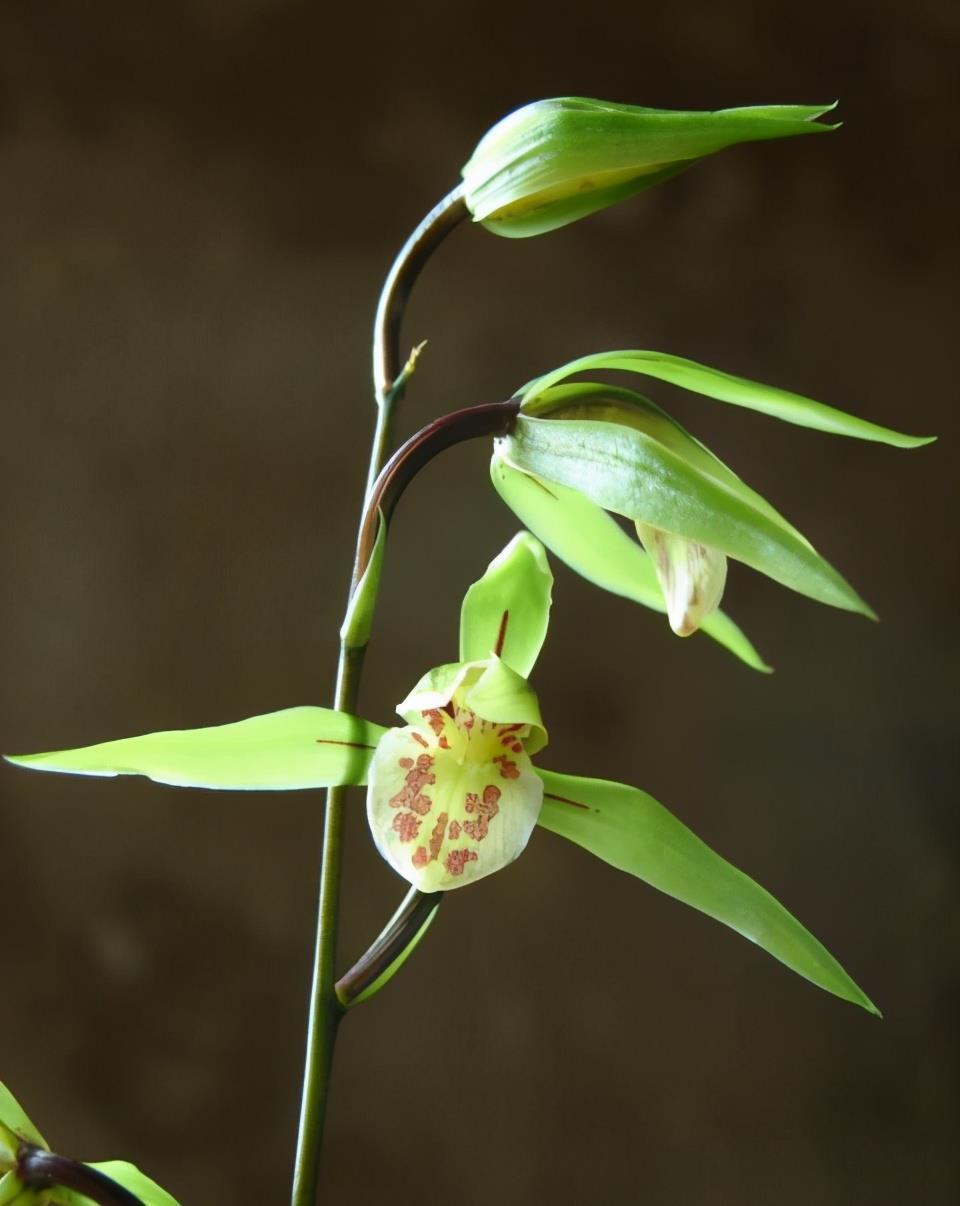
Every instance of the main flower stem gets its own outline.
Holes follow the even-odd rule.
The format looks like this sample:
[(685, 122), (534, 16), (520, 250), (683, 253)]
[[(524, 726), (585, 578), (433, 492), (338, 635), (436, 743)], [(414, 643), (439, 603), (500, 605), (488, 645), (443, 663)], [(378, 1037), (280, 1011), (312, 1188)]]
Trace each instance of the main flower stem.
[[(335, 991), (335, 964), (338, 927), (343, 838), (345, 789), (334, 787), (327, 791), (312, 980), (309, 1003), (304, 1073), (291, 1202), (292, 1206), (314, 1206), (329, 1084), (337, 1032), (343, 1009)], [(374, 325), (374, 382), (378, 416), (371, 444), (366, 488), (358, 535), (358, 554), (350, 590), (351, 597), (361, 574), (357, 571), (369, 497), (389, 449), (392, 418), (403, 391), (399, 338), (403, 311), (415, 280), (435, 249), (467, 214), (459, 187), (443, 199), (422, 221), (401, 249), (384, 283)], [(365, 649), (341, 646), (333, 704), (338, 710), (353, 711), (357, 697)]]

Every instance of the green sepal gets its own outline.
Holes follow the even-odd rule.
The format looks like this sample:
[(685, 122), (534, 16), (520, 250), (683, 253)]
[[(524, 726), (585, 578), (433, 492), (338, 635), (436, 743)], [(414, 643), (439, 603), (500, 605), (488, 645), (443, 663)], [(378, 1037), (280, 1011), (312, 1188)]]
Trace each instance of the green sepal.
[(532, 756), (547, 744), (547, 733), (542, 721), (537, 696), (525, 679), (495, 656), (481, 661), (445, 664), (428, 671), (395, 710), (409, 724), (420, 723), (425, 711), (444, 708), (456, 695), (458, 704), (468, 709), (481, 718), (495, 724), (521, 724), (530, 726), (530, 735), (523, 741), (527, 754)]
[(5, 760), (28, 769), (109, 777), (136, 773), (168, 785), (230, 790), (289, 790), (336, 785), (363, 785), (373, 752), (384, 728), (348, 714), (318, 707), (302, 706), (215, 727), (153, 733), (72, 750), (12, 757)]
[(17, 1149), (22, 1141), (46, 1150), (47, 1143), (17, 1100), (4, 1083), (0, 1081), (0, 1171), (5, 1171), (15, 1164)]
[(14, 1171), (11, 1169), (0, 1177), (0, 1206), (24, 1206), (28, 1203), (37, 1203), (36, 1191), (28, 1190)]
[[(491, 462), (491, 479), (499, 495), (523, 523), (561, 560), (582, 577), (601, 588), (663, 614), (666, 608), (653, 563), (639, 544), (628, 535), (610, 515), (577, 491), (515, 468), (499, 453), (495, 452)], [(753, 669), (763, 672), (771, 670), (742, 631), (726, 613), (717, 610), (704, 620), (700, 629)]]
[(548, 629), (553, 579), (542, 544), (526, 531), (517, 534), (490, 564), (484, 575), (467, 590), (462, 603), (460, 621), (460, 661), (465, 662), (483, 660), (494, 654), (524, 679), (529, 677), (543, 644)]
[(707, 475), (711, 477), (808, 546), (810, 542), (765, 499), (745, 483), (738, 475), (664, 410), (636, 391), (597, 383), (578, 382), (551, 386), (539, 393), (522, 408), (524, 413), (532, 417), (566, 420), (586, 419), (630, 426), (649, 435)]
[(365, 647), (369, 642), (378, 593), (386, 542), (387, 526), (382, 511), (378, 511), (378, 525), (376, 538), (367, 566), (350, 598), (340, 633), (341, 642), (344, 647), (352, 649)]
[[(133, 1164), (126, 1161), (113, 1160), (101, 1162), (91, 1162), (86, 1166), (103, 1174), (132, 1193), (146, 1206), (179, 1206), (178, 1201), (143, 1173)], [(91, 1199), (79, 1193), (56, 1186), (51, 1192), (51, 1201), (59, 1206), (96, 1206)]]
[(759, 412), (792, 424), (828, 433), (878, 442), (901, 448), (915, 448), (932, 442), (936, 437), (910, 436), (856, 417), (833, 407), (781, 389), (734, 376), (689, 360), (659, 352), (642, 350), (621, 350), (590, 355), (570, 362), (540, 377), (524, 388), (521, 407), (525, 410), (553, 386), (575, 374), (603, 369), (628, 371), (656, 378), (710, 398)]
[(818, 986), (879, 1016), (879, 1011), (820, 942), (795, 919), (772, 895), (713, 851), (650, 795), (624, 784), (555, 773), (537, 769), (544, 786), (544, 800), (538, 823), (548, 830), (574, 842), (606, 862), (719, 921), (762, 947), (792, 970)]
[(625, 425), (583, 420), (556, 421), (519, 415), (512, 433), (495, 444), (514, 467), (580, 491), (600, 507), (706, 545), (744, 562), (777, 581), (820, 602), (873, 617), (873, 613), (843, 578), (801, 537), (749, 504), (739, 495), (644, 432)]

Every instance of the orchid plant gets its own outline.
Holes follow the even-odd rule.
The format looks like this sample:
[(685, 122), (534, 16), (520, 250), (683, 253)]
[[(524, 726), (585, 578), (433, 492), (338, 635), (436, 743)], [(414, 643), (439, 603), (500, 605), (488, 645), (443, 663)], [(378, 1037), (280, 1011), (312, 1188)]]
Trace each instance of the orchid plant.
[[(29, 769), (103, 776), (137, 774), (178, 787), (263, 790), (328, 789), (315, 958), (293, 1206), (313, 1203), (332, 1052), (341, 1018), (386, 985), (425, 935), (445, 894), (494, 873), (520, 856), (538, 825), (741, 933), (810, 982), (876, 1015), (877, 1009), (823, 945), (762, 887), (715, 853), (651, 796), (631, 785), (552, 772), (534, 763), (548, 742), (531, 676), (547, 633), (553, 585), (547, 550), (595, 585), (666, 614), (673, 632), (686, 637), (701, 629), (753, 669), (769, 669), (748, 638), (720, 607), (730, 557), (817, 601), (872, 617), (871, 609), (796, 527), (656, 404), (632, 389), (584, 380), (581, 375), (610, 370), (643, 375), (810, 429), (908, 448), (927, 443), (806, 398), (660, 352), (616, 351), (583, 357), (542, 375), (502, 402), (470, 407), (436, 419), (387, 458), (392, 418), (416, 367), (418, 349), (401, 366), (398, 334), (404, 305), (417, 274), (441, 240), (467, 214), (494, 233), (513, 238), (545, 233), (657, 184), (727, 145), (829, 130), (818, 120), (830, 107), (772, 106), (705, 113), (671, 113), (572, 97), (532, 104), (503, 120), (483, 138), (463, 172), (464, 183), (432, 210), (404, 246), (384, 286), (373, 335), (377, 414), (333, 707), (301, 706), (208, 728), (138, 735), (78, 749), (8, 758)], [(390, 728), (354, 714), (362, 658), (370, 637), (393, 513), (401, 495), (423, 465), (450, 445), (475, 436), (494, 439), (490, 473), (496, 490), (524, 526), (466, 593), (461, 607), (459, 658), (427, 671), (396, 709), (404, 723)], [(129, 1165), (81, 1166), (52, 1155), (10, 1093), (0, 1091), (0, 1203), (141, 1202), (167, 1206), (174, 1200)], [(344, 975), (335, 975), (344, 789), (365, 784), (370, 837), (383, 858), (411, 886), (406, 899), (369, 950)], [(635, 525), (635, 541), (614, 515)]]

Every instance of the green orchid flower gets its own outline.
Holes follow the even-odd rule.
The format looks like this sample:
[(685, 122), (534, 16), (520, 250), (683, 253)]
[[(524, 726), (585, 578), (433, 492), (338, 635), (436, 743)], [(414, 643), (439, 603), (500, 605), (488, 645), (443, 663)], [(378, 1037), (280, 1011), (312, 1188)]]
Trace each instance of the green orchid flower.
[(299, 707), (214, 728), (151, 734), (75, 750), (8, 759), (27, 768), (92, 775), (142, 774), (160, 783), (220, 789), (287, 789), (349, 784), (367, 784), (367, 814), (374, 841), (385, 859), (406, 881), (428, 892), (455, 890), (505, 867), (522, 853), (536, 826), (563, 837), (610, 864), (726, 924), (817, 985), (874, 1013), (875, 1007), (824, 947), (771, 895), (700, 841), (687, 827), (647, 794), (628, 785), (552, 772), (532, 763), (548, 742), (537, 698), (528, 681), (547, 633), (553, 580), (543, 546), (525, 531), (514, 538), (466, 594), (461, 609), (459, 661), (430, 670), (397, 709), (406, 724), (389, 730), (360, 718), (318, 707)]
[[(525, 526), (579, 574), (605, 589), (667, 613), (673, 631), (684, 637), (701, 628), (757, 669), (767, 669), (738, 627), (716, 610), (724, 591), (728, 558), (737, 559), (786, 586), (817, 601), (875, 618), (873, 611), (803, 535), (717, 457), (658, 406), (636, 392), (607, 385), (567, 381), (571, 376), (596, 370), (621, 370), (654, 377), (697, 393), (819, 431), (909, 448), (929, 443), (931, 438), (905, 435), (789, 392), (742, 379), (678, 357), (650, 351), (616, 351), (578, 359), (534, 381), (522, 391), (518, 417), (511, 432), (495, 441), (491, 470), (493, 485)], [(608, 512), (633, 520), (640, 544), (633, 541)]]
[(659, 110), (583, 98), (570, 97), (541, 100), (514, 111), (488, 130), (462, 171), (466, 203), (474, 219), (496, 234), (517, 239), (551, 231), (627, 198), (670, 177), (712, 153), (740, 143), (827, 132), (837, 127), (815, 121), (836, 106), (772, 105), (703, 112)]
[[(145, 1206), (177, 1206), (175, 1199), (131, 1163), (117, 1160), (84, 1164), (52, 1155), (47, 1143), (8, 1088), (0, 1081), (0, 1206), (95, 1206), (95, 1201), (126, 1202), (138, 1201)], [(74, 1185), (82, 1185), (89, 1193), (98, 1195), (96, 1199), (56, 1181), (58, 1175)]]

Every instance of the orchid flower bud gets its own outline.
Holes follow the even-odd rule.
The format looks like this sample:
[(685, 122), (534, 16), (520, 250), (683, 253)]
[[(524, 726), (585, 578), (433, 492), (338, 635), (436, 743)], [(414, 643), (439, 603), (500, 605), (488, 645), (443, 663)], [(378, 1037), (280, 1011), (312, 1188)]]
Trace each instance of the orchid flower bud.
[(774, 105), (701, 112), (660, 110), (573, 97), (540, 100), (512, 112), (489, 130), (462, 171), (466, 203), (474, 219), (499, 235), (517, 238), (540, 234), (560, 227), (613, 204), (666, 179), (708, 155), (735, 144), (829, 131), (836, 127), (815, 122), (835, 106)]

